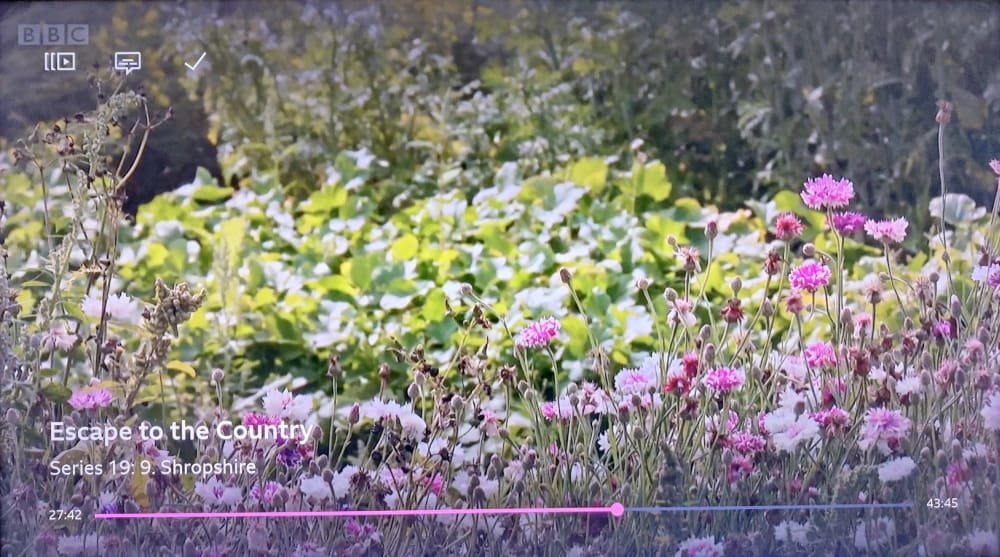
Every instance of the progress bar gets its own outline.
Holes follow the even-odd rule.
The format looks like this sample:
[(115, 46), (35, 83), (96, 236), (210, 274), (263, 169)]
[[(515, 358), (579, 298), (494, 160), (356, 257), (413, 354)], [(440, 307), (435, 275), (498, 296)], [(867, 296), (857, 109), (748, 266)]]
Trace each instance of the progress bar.
[(818, 510), (883, 509), (902, 509), (914, 507), (912, 502), (902, 502), (904, 503), (836, 504), (798, 504), (776, 505), (742, 505), (720, 506), (663, 506), (627, 507), (626, 512), (661, 513), (741, 511), (764, 511), (787, 510)]
[(586, 507), (481, 508), (463, 509), (421, 509), (375, 510), (307, 511), (234, 512), (151, 512), (129, 513), (95, 513), (94, 519), (182, 519), (205, 518), (291, 518), (314, 517), (350, 518), (379, 517), (481, 515), (573, 514), (608, 514), (615, 517), (620, 517), (627, 513), (661, 513), (793, 510), (901, 509), (911, 508), (914, 503), (830, 504), (779, 505), (696, 506), (662, 506), (628, 507), (616, 502), (608, 506)]

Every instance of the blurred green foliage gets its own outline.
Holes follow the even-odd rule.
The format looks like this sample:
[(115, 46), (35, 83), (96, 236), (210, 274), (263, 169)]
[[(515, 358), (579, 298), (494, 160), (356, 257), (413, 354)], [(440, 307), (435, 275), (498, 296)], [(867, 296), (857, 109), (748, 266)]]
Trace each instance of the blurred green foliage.
[(364, 184), (382, 208), (405, 205), (409, 200), (460, 187), (470, 196), (488, 184), (499, 165), (514, 160), (546, 172), (583, 155), (619, 156), (617, 168), (628, 170), (627, 145), (640, 137), (650, 155), (663, 161), (675, 192), (733, 209), (746, 199), (801, 185), (803, 177), (826, 172), (848, 176), (859, 186), (859, 204), (878, 213), (895, 213), (903, 205), (917, 226), (928, 225), (927, 202), (938, 191), (935, 104), (940, 97), (954, 102), (958, 119), (948, 132), (947, 175), (950, 190), (967, 193), (982, 205), (992, 201), (991, 182), (983, 164), (1000, 149), (1000, 65), (999, 8), (993, 3), (856, 3), (746, 2), (552, 3), (531, 4), (455, 1), (400, 5), (390, 2), (352, 8), (306, 4), (298, 17), (277, 17), (288, 8), (251, 5), (225, 17), (209, 20), (196, 34), (212, 65), (188, 85), (201, 96), (223, 150), (224, 167), (230, 175), (247, 176), (251, 168), (276, 168), (282, 185), (303, 198), (319, 184), (329, 154), (364, 148), (389, 164)]

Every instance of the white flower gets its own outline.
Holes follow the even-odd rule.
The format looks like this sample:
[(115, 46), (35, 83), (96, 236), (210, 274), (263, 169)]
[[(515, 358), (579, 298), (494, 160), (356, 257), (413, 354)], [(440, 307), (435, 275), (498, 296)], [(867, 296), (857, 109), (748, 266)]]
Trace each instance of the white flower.
[(656, 389), (657, 383), (657, 370), (654, 363), (652, 366), (644, 364), (641, 368), (626, 368), (617, 373), (614, 379), (616, 392), (620, 395), (622, 399), (629, 398), (633, 395), (648, 395), (651, 389)]
[(986, 428), (995, 431), (1000, 431), (1000, 392), (995, 392), (987, 401), (980, 413), (983, 417)]
[(693, 311), (693, 305), (687, 301), (682, 299), (678, 299), (673, 302), (673, 306), (668, 315), (667, 319), (669, 324), (674, 325), (680, 324), (686, 327), (694, 326), (697, 322), (697, 318)]
[(294, 395), (286, 389), (279, 393), (276, 389), (272, 389), (265, 394), (262, 401), (262, 405), (266, 414), (301, 421), (306, 421), (312, 410), (312, 400), (309, 396), (303, 395)]
[(791, 386), (787, 386), (783, 393), (779, 396), (779, 408), (793, 412), (801, 404), (803, 409), (805, 408), (806, 398), (803, 394), (796, 392)]
[(777, 541), (787, 543), (793, 543), (803, 545), (807, 544), (807, 538), (809, 527), (808, 523), (800, 523), (786, 520), (774, 527), (774, 536)]
[(675, 557), (722, 557), (724, 554), (724, 548), (723, 544), (715, 542), (714, 536), (699, 538), (690, 538), (681, 543)]
[(427, 428), (426, 423), (423, 419), (409, 408), (410, 405), (406, 405), (404, 412), (400, 413), (399, 418), (400, 424), (406, 436), (413, 440), (418, 441), (423, 438)]
[(920, 378), (915, 376), (911, 376), (899, 380), (896, 384), (896, 392), (900, 397), (907, 396), (911, 394), (921, 392), (923, 387)]
[[(105, 308), (105, 312), (109, 318), (118, 321), (130, 323), (138, 321), (139, 313), (134, 301), (126, 294), (120, 293), (109, 296)], [(101, 298), (87, 295), (83, 300), (81, 304), (81, 308), (84, 314), (90, 317), (97, 319), (101, 318), (102, 302)]]
[(897, 481), (905, 478), (911, 474), (916, 467), (916, 464), (911, 457), (899, 457), (901, 458), (892, 459), (882, 464), (878, 468), (878, 476), (880, 481), (884, 483)]
[(240, 488), (226, 485), (216, 477), (213, 477), (206, 482), (196, 482), (194, 489), (195, 494), (199, 495), (206, 504), (213, 505), (231, 506), (239, 503), (242, 499), (242, 493)]
[(353, 476), (361, 470), (357, 466), (351, 465), (347, 465), (339, 472), (334, 475), (331, 483), (334, 496), (338, 499), (344, 498), (348, 494)]
[(805, 360), (800, 356), (788, 356), (782, 363), (780, 369), (791, 382), (796, 385), (802, 385), (806, 382), (808, 375), (808, 369)]
[(971, 278), (976, 282), (987, 283), (993, 275), (1000, 275), (1000, 264), (995, 263), (989, 266), (976, 266), (971, 273)]
[(995, 556), (1000, 555), (1000, 545), (997, 534), (983, 530), (978, 530), (964, 537), (964, 545), (968, 546), (971, 551), (973, 556)]
[(313, 498), (316, 502), (321, 502), (326, 500), (332, 498), (333, 494), (329, 485), (325, 482), (321, 476), (311, 476), (307, 478), (302, 476), (299, 485), (299, 492), (307, 499)]
[(763, 421), (764, 429), (769, 433), (774, 434), (785, 430), (795, 421), (796, 417), (793, 411), (783, 408), (779, 408), (772, 412), (765, 414)]
[(379, 399), (375, 399), (362, 404), (361, 409), (361, 415), (366, 418), (376, 421), (386, 417), (394, 417), (400, 415), (402, 408), (396, 401), (383, 401)]
[(814, 420), (804, 415), (800, 415), (794, 421), (789, 423), (782, 431), (772, 433), (772, 439), (775, 445), (780, 451), (791, 452), (795, 450), (801, 444), (809, 442), (818, 437), (820, 430), (819, 424)]
[(47, 332), (42, 335), (42, 346), (45, 351), (50, 351), (55, 349), (64, 350), (68, 350), (73, 347), (77, 339), (76, 335), (68, 332), (65, 325), (61, 321), (53, 324)]

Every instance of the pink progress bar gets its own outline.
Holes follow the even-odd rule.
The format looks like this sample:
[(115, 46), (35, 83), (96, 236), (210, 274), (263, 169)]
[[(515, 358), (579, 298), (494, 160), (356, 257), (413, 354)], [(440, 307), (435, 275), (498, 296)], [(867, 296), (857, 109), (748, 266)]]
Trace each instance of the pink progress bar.
[(466, 515), (510, 515), (533, 514), (609, 514), (616, 517), (622, 517), (626, 511), (624, 505), (616, 502), (609, 506), (591, 507), (561, 507), (438, 509), (365, 510), (321, 511), (284, 511), (262, 512), (159, 512), (137, 513), (94, 513), (94, 519), (181, 519), (204, 518), (282, 518), (305, 517), (338, 517), (345, 518)]

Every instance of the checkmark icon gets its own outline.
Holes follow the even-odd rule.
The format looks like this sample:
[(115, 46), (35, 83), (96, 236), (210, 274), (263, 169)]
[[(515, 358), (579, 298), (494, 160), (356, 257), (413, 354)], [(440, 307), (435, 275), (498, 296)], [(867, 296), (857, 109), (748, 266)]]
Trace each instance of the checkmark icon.
[(194, 71), (204, 58), (205, 58), (206, 54), (204, 51), (200, 56), (193, 64), (185, 63), (184, 65), (190, 70)]

